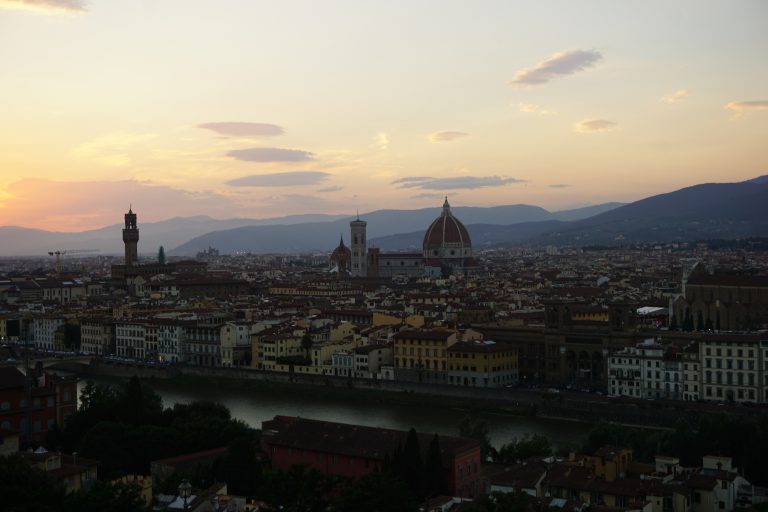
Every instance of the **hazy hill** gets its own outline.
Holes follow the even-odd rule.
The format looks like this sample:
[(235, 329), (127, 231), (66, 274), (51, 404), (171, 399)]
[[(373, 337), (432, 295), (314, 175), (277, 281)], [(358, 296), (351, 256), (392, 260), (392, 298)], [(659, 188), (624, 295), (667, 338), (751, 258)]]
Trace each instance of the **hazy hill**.
[[(100, 229), (71, 233), (55, 232), (12, 226), (0, 226), (0, 256), (25, 256), (44, 255), (53, 250), (80, 249), (95, 249), (104, 254), (119, 254), (123, 253), (122, 234), (122, 224), (114, 224)], [(251, 225), (261, 225), (274, 223), (287, 224), (300, 223), (315, 219), (335, 220), (341, 216), (321, 215), (298, 215), (269, 219), (238, 219), (218, 220), (207, 216), (179, 217), (158, 222), (142, 223), (139, 211), (139, 222), (140, 234), (139, 249), (140, 253), (151, 254), (156, 252), (161, 244), (167, 249), (174, 247), (202, 234), (213, 231)]]
[[(355, 217), (348, 217), (334, 221), (289, 225), (250, 226), (208, 233), (195, 238), (171, 251), (173, 255), (192, 255), (209, 246), (215, 247), (223, 253), (246, 251), (257, 253), (305, 252), (331, 249), (337, 245), (340, 235), (344, 236), (345, 242), (349, 245), (349, 223)], [(601, 205), (552, 213), (542, 208), (528, 205), (511, 205), (492, 207), (452, 207), (453, 213), (466, 224), (485, 224), (504, 225), (553, 220), (560, 216), (564, 218), (581, 218), (616, 207), (619, 203)], [(369, 240), (419, 229), (418, 233), (422, 234), (433, 220), (440, 215), (442, 207), (413, 210), (379, 210), (361, 215), (361, 219), (366, 220)]]
[[(520, 223), (506, 226), (465, 223), (471, 236), (474, 248), (514, 245), (618, 245), (627, 243), (689, 241), (705, 239), (729, 239), (752, 236), (768, 236), (768, 175), (739, 183), (702, 184), (647, 198), (581, 219), (561, 215), (559, 220), (572, 220), (568, 222), (549, 221)], [(370, 239), (371, 244), (384, 250), (408, 250), (421, 249), (423, 230)]]
[(762, 177), (739, 183), (714, 183), (697, 185), (643, 199), (603, 213), (565, 225), (529, 240), (533, 243), (567, 245), (612, 244), (635, 242), (664, 242), (722, 238), (727, 239), (751, 236), (768, 236), (768, 180)]

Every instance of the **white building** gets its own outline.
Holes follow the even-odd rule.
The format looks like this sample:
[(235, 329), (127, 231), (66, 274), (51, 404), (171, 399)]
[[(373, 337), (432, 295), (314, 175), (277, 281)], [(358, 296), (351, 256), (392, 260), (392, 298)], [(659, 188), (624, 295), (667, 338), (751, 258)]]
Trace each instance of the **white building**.
[(37, 349), (50, 350), (54, 350), (54, 336), (57, 329), (66, 323), (65, 319), (61, 317), (43, 316), (33, 318), (32, 323), (33, 344)]
[(636, 398), (657, 398), (678, 399), (682, 398), (684, 376), (683, 369), (683, 363), (677, 354), (667, 351), (659, 344), (652, 340), (648, 340), (633, 347), (628, 347), (612, 355), (608, 361), (609, 396), (626, 396)]
[(333, 374), (337, 376), (351, 377), (355, 375), (354, 360), (354, 352), (342, 351), (332, 353), (332, 366)]
[(245, 366), (250, 353), (251, 343), (250, 339), (251, 331), (251, 323), (247, 322), (227, 322), (221, 328), (220, 338), (221, 340), (221, 365), (226, 367), (237, 366)]
[(699, 356), (701, 363), (702, 385), (703, 392), (701, 398), (706, 400), (748, 402), (765, 402), (768, 397), (768, 378), (766, 370), (768, 363), (768, 336), (749, 334), (712, 334), (703, 336), (699, 344)]
[(115, 337), (116, 355), (122, 357), (134, 359), (144, 359), (146, 356), (145, 339), (146, 333), (144, 322), (134, 321), (117, 321), (115, 327)]

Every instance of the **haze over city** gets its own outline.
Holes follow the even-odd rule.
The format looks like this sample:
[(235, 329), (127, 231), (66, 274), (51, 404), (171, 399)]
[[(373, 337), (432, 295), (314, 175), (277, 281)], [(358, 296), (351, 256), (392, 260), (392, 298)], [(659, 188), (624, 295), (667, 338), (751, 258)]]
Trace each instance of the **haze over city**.
[(0, 224), (75, 232), (112, 224), (132, 202), (147, 222), (188, 215), (261, 218), (304, 213), (348, 214), (385, 208), (409, 209), (440, 205), (446, 193), (458, 207), (526, 203), (554, 210), (612, 201), (628, 202), (698, 183), (739, 181), (766, 174), (768, 127), (768, 68), (763, 64), (768, 46), (766, 2), (507, 2), (329, 2), (0, 0), (0, 97), (4, 98), (0, 128)]

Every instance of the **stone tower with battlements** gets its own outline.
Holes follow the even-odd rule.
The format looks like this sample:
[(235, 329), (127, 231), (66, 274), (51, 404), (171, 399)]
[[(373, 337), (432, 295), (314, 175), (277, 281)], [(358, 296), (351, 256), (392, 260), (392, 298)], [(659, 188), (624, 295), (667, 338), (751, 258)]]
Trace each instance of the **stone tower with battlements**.
[(138, 257), (137, 246), (139, 239), (139, 230), (137, 226), (137, 215), (132, 212), (132, 208), (129, 208), (129, 212), (125, 214), (125, 226), (123, 230), (123, 240), (125, 248), (125, 266), (132, 266), (138, 264)]

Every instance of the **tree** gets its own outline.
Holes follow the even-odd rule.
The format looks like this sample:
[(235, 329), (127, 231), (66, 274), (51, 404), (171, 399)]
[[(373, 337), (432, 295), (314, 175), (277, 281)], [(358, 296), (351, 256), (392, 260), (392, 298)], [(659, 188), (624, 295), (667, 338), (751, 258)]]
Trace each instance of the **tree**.
[(444, 489), (443, 464), (438, 434), (435, 434), (429, 445), (426, 456), (424, 480), (425, 489), (427, 496), (443, 494)]
[(158, 252), (158, 262), (161, 266), (166, 264), (166, 260), (165, 251), (163, 246), (160, 246)]
[(162, 413), (162, 399), (154, 390), (143, 384), (137, 376), (132, 376), (123, 389), (119, 400), (120, 404), (118, 411), (118, 418), (127, 423), (138, 424), (147, 423), (151, 424), (155, 423)]
[(289, 512), (317, 512), (326, 511), (328, 504), (328, 497), (332, 495), (336, 489), (338, 482), (335, 478), (323, 476), (318, 470), (308, 469), (304, 466), (295, 465), (286, 471), (269, 471), (262, 478), (258, 496), (268, 504), (268, 510), (279, 510)]
[(344, 486), (340, 496), (335, 503), (336, 508), (341, 512), (357, 512), (361, 511), (382, 512), (415, 512), (419, 509), (417, 502), (404, 482), (392, 475), (376, 471), (349, 482)]
[(413, 427), (408, 432), (402, 454), (401, 476), (413, 495), (420, 499), (423, 498), (424, 481), (423, 480), (424, 475), (421, 454), (421, 450), (419, 444), (418, 435)]
[(313, 345), (313, 340), (308, 330), (302, 337), (301, 342), (301, 347), (305, 350), (307, 359), (310, 359), (310, 351)]
[(260, 463), (256, 456), (257, 447), (249, 438), (237, 438), (229, 445), (227, 455), (218, 461), (214, 466), (214, 471), (218, 480), (226, 482), (230, 493), (246, 496), (254, 496), (258, 491), (258, 484), (261, 473)]
[(141, 499), (137, 486), (119, 484), (113, 485), (97, 481), (90, 490), (81, 490), (67, 494), (62, 486), (50, 480), (45, 472), (33, 466), (19, 454), (0, 457), (0, 496), (2, 496), (2, 510), (8, 512), (100, 512), (104, 511), (129, 512), (140, 512), (146, 510), (146, 506)]
[(64, 326), (63, 339), (65, 347), (72, 349), (79, 349), (81, 341), (81, 327), (79, 323), (73, 323), (67, 322)]
[(495, 461), (507, 464), (511, 464), (519, 460), (523, 460), (535, 456), (549, 456), (552, 452), (552, 446), (548, 438), (540, 434), (526, 435), (519, 439), (515, 439), (510, 443), (504, 445), (499, 449)]
[(43, 471), (33, 467), (17, 453), (9, 456), (0, 457), (0, 496), (2, 496), (2, 506), (4, 511), (13, 512), (29, 511), (52, 512), (60, 509), (60, 502), (64, 494), (63, 489), (55, 486), (49, 481)]
[(490, 441), (488, 425), (485, 421), (479, 419), (476, 413), (473, 413), (464, 417), (459, 424), (459, 435), (463, 437), (479, 440), (481, 444), (481, 457), (484, 462), (489, 458), (494, 451)]

